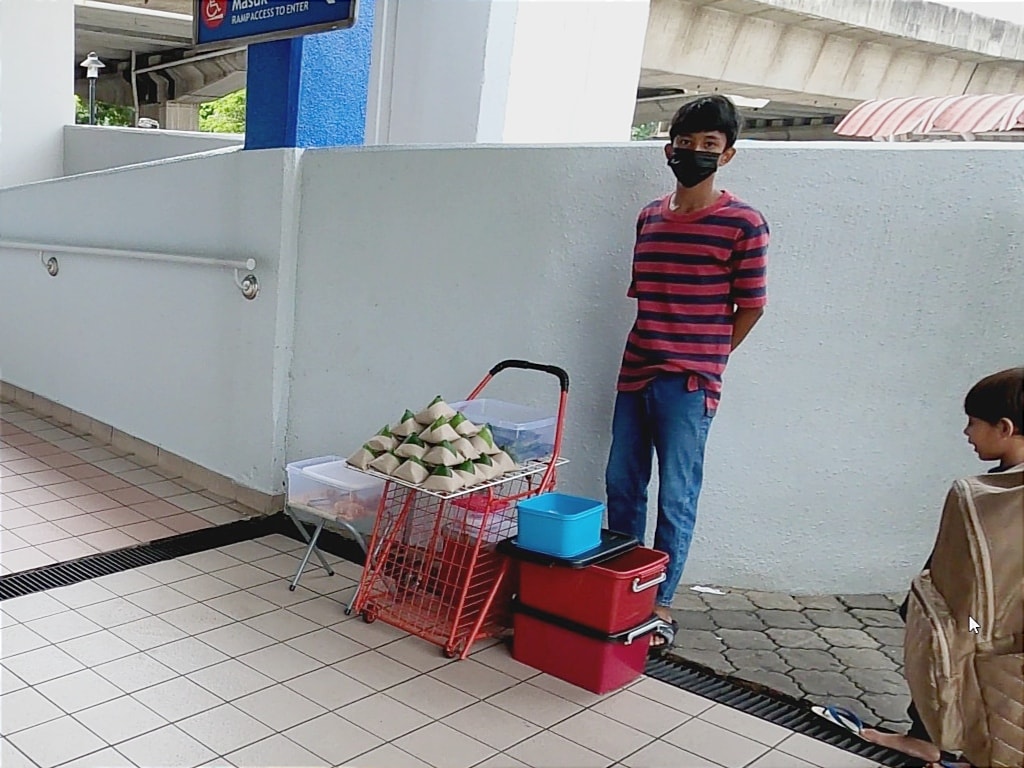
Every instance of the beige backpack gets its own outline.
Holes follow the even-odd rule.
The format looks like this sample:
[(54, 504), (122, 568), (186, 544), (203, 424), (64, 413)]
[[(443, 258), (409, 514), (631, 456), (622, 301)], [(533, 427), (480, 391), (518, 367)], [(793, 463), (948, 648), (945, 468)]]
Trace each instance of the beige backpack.
[(961, 752), (974, 766), (1024, 767), (1024, 465), (1007, 471), (957, 480), (947, 495), (930, 568), (913, 579), (908, 608), (904, 649), (905, 673), (915, 705), (930, 735), (944, 751)]

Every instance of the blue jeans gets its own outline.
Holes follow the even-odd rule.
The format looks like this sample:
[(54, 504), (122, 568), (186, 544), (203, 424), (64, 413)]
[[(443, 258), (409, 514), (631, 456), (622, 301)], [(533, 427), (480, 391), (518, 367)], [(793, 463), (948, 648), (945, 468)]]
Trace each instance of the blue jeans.
[(670, 555), (667, 578), (658, 588), (657, 605), (664, 607), (670, 606), (687, 558), (695, 524), (698, 499), (702, 485), (705, 445), (712, 418), (706, 411), (704, 391), (687, 392), (687, 376), (663, 375), (655, 379), (641, 392), (618, 392), (614, 409), (611, 450), (606, 475), (608, 522), (610, 528), (644, 541), (648, 510), (648, 487), (652, 474), (653, 454), (657, 452), (659, 468), (658, 514), (654, 548)]

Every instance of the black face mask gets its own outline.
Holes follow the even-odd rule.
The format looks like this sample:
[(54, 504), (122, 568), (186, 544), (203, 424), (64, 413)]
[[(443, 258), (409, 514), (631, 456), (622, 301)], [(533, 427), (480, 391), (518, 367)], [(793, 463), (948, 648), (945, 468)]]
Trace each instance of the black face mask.
[(701, 151), (675, 147), (668, 163), (678, 181), (683, 187), (690, 188), (694, 187), (716, 173), (721, 155), (715, 152)]

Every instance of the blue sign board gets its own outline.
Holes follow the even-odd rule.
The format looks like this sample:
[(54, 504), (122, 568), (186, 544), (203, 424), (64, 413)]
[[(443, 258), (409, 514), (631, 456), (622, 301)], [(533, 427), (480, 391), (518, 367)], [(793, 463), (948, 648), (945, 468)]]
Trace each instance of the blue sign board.
[(193, 40), (195, 48), (234, 47), (252, 43), (298, 36), (353, 26), (356, 20), (357, 0), (193, 0)]

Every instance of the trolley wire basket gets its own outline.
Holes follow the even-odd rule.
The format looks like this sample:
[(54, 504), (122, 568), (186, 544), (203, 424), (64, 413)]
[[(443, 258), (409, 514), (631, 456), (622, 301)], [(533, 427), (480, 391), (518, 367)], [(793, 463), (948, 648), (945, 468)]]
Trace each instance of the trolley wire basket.
[(477, 639), (500, 635), (510, 626), (509, 609), (515, 582), (509, 575), (514, 562), (496, 550), (497, 543), (516, 534), (516, 504), (519, 500), (554, 489), (557, 468), (568, 461), (559, 457), (568, 389), (568, 374), (556, 367), (511, 360), (497, 364), (468, 399), (474, 399), (495, 374), (510, 367), (544, 371), (560, 378), (561, 391), (553, 454), (547, 461), (531, 461), (497, 480), (453, 493), (437, 493), (370, 471), (387, 480), (354, 607), (368, 623), (378, 619), (442, 647), (445, 656), (466, 658)]

